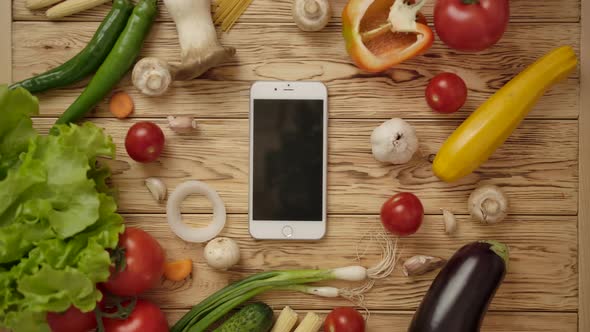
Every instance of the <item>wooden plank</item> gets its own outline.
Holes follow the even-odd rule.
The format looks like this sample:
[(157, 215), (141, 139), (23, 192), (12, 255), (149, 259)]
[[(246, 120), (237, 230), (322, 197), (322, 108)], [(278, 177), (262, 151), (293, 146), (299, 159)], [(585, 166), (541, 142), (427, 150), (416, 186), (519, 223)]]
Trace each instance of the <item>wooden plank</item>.
[[(156, 98), (141, 96), (126, 77), (118, 88), (130, 92), (135, 100), (137, 110), (133, 116), (144, 117), (159, 117), (166, 113), (194, 111), (201, 117), (247, 118), (249, 89), (253, 81), (276, 79), (303, 80), (322, 80), (329, 87), (330, 113), (332, 118), (439, 118), (443, 117), (430, 110), (424, 99), (424, 89), (429, 79), (442, 71), (458, 72), (466, 81), (470, 89), (468, 101), (463, 110), (447, 118), (464, 118), (505, 83), (531, 63), (557, 45), (569, 44), (579, 51), (579, 24), (555, 24), (550, 27), (545, 24), (512, 25), (503, 42), (490, 50), (476, 54), (457, 55), (439, 42), (425, 55), (411, 60), (384, 74), (367, 74), (352, 65), (345, 51), (340, 29), (332, 27), (319, 34), (302, 34), (292, 25), (259, 25), (241, 24), (231, 33), (223, 37), (223, 44), (235, 46), (238, 50), (237, 58), (207, 73), (203, 79), (175, 83), (174, 88), (164, 96)], [(74, 55), (89, 41), (99, 23), (74, 22), (55, 24), (45, 23), (17, 22), (15, 26), (15, 42), (13, 76), (18, 81), (61, 64)], [(531, 113), (530, 118), (577, 119), (579, 110), (579, 81), (577, 72), (565, 82), (558, 85), (546, 94)], [(177, 58), (180, 53), (174, 24), (156, 24), (142, 54), (170, 60)], [(78, 87), (40, 94), (41, 112), (44, 116), (57, 116), (71, 104), (82, 90), (83, 82)], [(105, 100), (93, 116), (111, 117)]]
[(579, 289), (579, 331), (590, 331), (590, 243), (587, 238), (590, 231), (590, 190), (590, 96), (588, 92), (590, 90), (590, 1), (585, 1), (582, 8), (584, 16), (582, 23), (582, 48), (580, 53), (581, 61), (581, 91), (585, 92), (580, 94), (579, 141), (580, 188), (579, 205), (579, 223), (578, 227), (579, 239), (579, 278), (580, 282)]
[[(417, 254), (426, 254), (448, 258), (463, 244), (482, 239), (494, 239), (507, 244), (511, 250), (509, 271), (491, 306), (491, 310), (575, 311), (577, 307), (577, 237), (575, 216), (513, 216), (504, 222), (493, 226), (480, 224), (470, 221), (467, 216), (458, 216), (459, 229), (451, 238), (444, 233), (441, 216), (427, 216), (420, 230), (415, 235), (399, 240), (399, 251), (402, 260)], [(329, 216), (327, 236), (323, 240), (314, 242), (266, 241), (255, 241), (249, 235), (246, 215), (230, 215), (222, 235), (236, 240), (241, 248), (241, 261), (231, 272), (217, 272), (207, 266), (202, 256), (203, 244), (191, 244), (183, 241), (171, 232), (164, 215), (125, 215), (126, 223), (130, 226), (141, 227), (157, 238), (171, 260), (189, 258), (194, 262), (194, 279), (178, 282), (164, 281), (154, 290), (145, 295), (164, 308), (188, 308), (229, 283), (258, 272), (268, 270), (314, 268), (332, 268), (356, 264), (357, 251), (366, 253), (360, 264), (369, 267), (377, 263), (381, 257), (380, 248), (363, 237), (371, 230), (376, 230), (380, 226), (379, 215)], [(403, 277), (399, 265), (393, 275), (378, 282), (373, 290), (366, 294), (366, 306), (370, 309), (395, 310), (415, 310), (437, 273), (411, 278)], [(274, 306), (290, 305), (296, 308), (325, 309), (348, 304), (347, 300), (333, 299), (323, 299), (291, 292), (275, 292), (260, 296), (262, 300)], [(203, 225), (210, 221), (211, 215), (185, 215), (183, 220), (194, 225)], [(356, 287), (359, 283), (327, 282), (338, 287)]]
[(12, 81), (12, 20), (11, 1), (5, 1), (0, 3), (0, 31), (3, 31), (0, 34), (0, 84), (11, 83)]
[[(439, 208), (448, 208), (456, 213), (467, 214), (467, 196), (481, 183), (492, 183), (503, 187), (510, 200), (510, 214), (577, 214), (578, 178), (577, 155), (577, 124), (573, 121), (526, 121), (479, 171), (453, 184), (442, 183), (432, 173), (429, 156), (437, 151), (459, 122), (413, 121), (421, 142), (419, 151), (411, 162), (398, 166), (380, 164), (373, 159), (369, 142), (372, 130), (382, 122), (372, 120), (331, 120), (329, 126), (328, 213), (370, 214), (379, 212), (382, 203), (397, 191), (415, 192), (423, 202), (427, 213), (440, 214)], [(199, 131), (194, 135), (178, 135), (169, 130), (164, 119), (155, 120), (162, 128), (167, 138), (165, 149), (158, 163), (142, 164), (131, 161), (124, 150), (124, 137), (132, 122), (109, 119), (97, 119), (96, 123), (106, 129), (118, 147), (117, 160), (114, 164), (114, 183), (120, 190), (120, 209), (126, 212), (146, 212), (163, 213), (162, 207), (155, 204), (142, 182), (147, 176), (161, 177), (171, 189), (183, 181), (194, 179), (206, 181), (219, 191), (230, 213), (246, 213), (248, 196), (248, 121), (244, 119), (226, 120), (199, 120)], [(184, 207), (186, 212), (208, 212), (207, 205), (203, 206), (201, 201), (191, 199)], [(45, 130), (53, 123), (53, 119), (39, 119), (38, 124)]]
[[(511, 22), (579, 22), (580, 14), (580, 0), (546, 1), (524, 0), (511, 0)], [(291, 6), (292, 2), (288, 0), (254, 0), (238, 22), (273, 22), (292, 23)], [(13, 13), (15, 20), (47, 20), (43, 10), (30, 12), (24, 5), (25, 0), (14, 0)], [(63, 18), (66, 20), (79, 21), (98, 21), (102, 20), (110, 8), (110, 4), (102, 6), (70, 17)], [(348, 0), (332, 0), (334, 16), (330, 24), (339, 24), (342, 10)], [(157, 20), (164, 21), (172, 21), (160, 0), (160, 14)], [(429, 1), (423, 11), (431, 23), (434, 1)]]
[[(539, 332), (570, 332), (577, 331), (576, 326), (576, 313), (544, 313), (522, 312), (491, 312), (486, 315), (482, 329), (482, 332), (528, 332), (532, 331)], [(376, 332), (406, 332), (409, 324), (412, 318), (412, 312), (394, 311), (378, 311), (371, 313), (366, 326), (367, 331)], [(171, 325), (180, 319), (188, 310), (164, 310), (170, 325)], [(305, 314), (307, 310), (297, 310), (301, 320)], [(325, 316), (329, 311), (319, 311), (318, 314)], [(279, 314), (280, 305), (276, 309), (275, 316)]]

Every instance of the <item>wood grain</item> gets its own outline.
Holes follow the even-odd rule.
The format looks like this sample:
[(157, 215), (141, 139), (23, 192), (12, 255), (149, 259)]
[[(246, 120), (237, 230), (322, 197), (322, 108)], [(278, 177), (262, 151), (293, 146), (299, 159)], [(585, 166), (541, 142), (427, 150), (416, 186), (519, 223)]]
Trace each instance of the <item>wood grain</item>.
[[(579, 22), (580, 16), (580, 0), (546, 1), (524, 0), (511, 0), (511, 22)], [(238, 22), (253, 22), (292, 23), (291, 6), (291, 0), (254, 0)], [(47, 20), (43, 10), (31, 12), (24, 6), (25, 0), (13, 0), (13, 14), (16, 20)], [(102, 20), (110, 8), (110, 4), (102, 6), (70, 17), (63, 18), (64, 20), (81, 21), (98, 21)], [(334, 16), (330, 24), (339, 24), (342, 10), (348, 0), (331, 0)], [(436, 1), (429, 1), (422, 11), (432, 23), (433, 5)], [(157, 20), (164, 21), (172, 21), (163, 5), (160, 1), (160, 14)], [(230, 33), (238, 29), (234, 28)]]
[(12, 20), (11, 1), (5, 1), (0, 3), (0, 31), (3, 33), (0, 33), (0, 84), (11, 83), (12, 81)]
[[(398, 166), (380, 164), (373, 159), (369, 142), (372, 130), (382, 122), (371, 120), (331, 120), (329, 124), (328, 213), (372, 214), (378, 212), (382, 203), (396, 192), (407, 191), (416, 193), (423, 202), (427, 213), (438, 214), (441, 207), (465, 215), (468, 195), (480, 183), (492, 183), (503, 187), (510, 200), (510, 214), (558, 214), (575, 215), (577, 211), (578, 168), (577, 163), (577, 126), (575, 121), (526, 121), (478, 172), (452, 184), (441, 183), (432, 173), (429, 156), (437, 152), (442, 143), (460, 122), (454, 121), (413, 121), (421, 142), (419, 151), (411, 162)], [(117, 159), (114, 163), (114, 185), (120, 189), (120, 209), (125, 212), (163, 212), (162, 206), (155, 205), (143, 182), (147, 176), (161, 177), (171, 190), (183, 181), (194, 179), (206, 181), (219, 191), (230, 213), (246, 213), (248, 198), (248, 121), (244, 119), (228, 120), (199, 120), (199, 129), (195, 135), (178, 135), (168, 129), (165, 120), (156, 120), (167, 137), (166, 147), (158, 163), (142, 164), (131, 161), (125, 152), (123, 140), (128, 128), (134, 122), (98, 118), (95, 122), (111, 135), (118, 147)], [(202, 200), (190, 200), (184, 206), (185, 212), (209, 212), (208, 205), (202, 206)], [(45, 130), (53, 123), (53, 119), (38, 119), (38, 125)]]
[[(528, 312), (508, 313), (491, 312), (486, 315), (482, 329), (482, 332), (528, 332), (532, 331), (539, 332), (572, 332), (577, 330), (575, 313), (536, 313)], [(412, 317), (412, 312), (394, 311), (372, 311), (369, 319), (367, 323), (367, 331), (374, 332), (406, 332)], [(168, 320), (171, 325), (181, 318), (188, 310), (164, 310)], [(307, 311), (299, 309), (298, 313), (300, 317), (304, 316)], [(322, 316), (327, 315), (327, 311), (316, 312)], [(274, 315), (278, 315), (279, 305)]]
[(590, 95), (585, 92), (590, 91), (590, 2), (585, 1), (583, 5), (584, 20), (582, 22), (582, 31), (581, 72), (582, 70), (581, 91), (587, 91), (580, 94), (580, 111), (579, 126), (580, 130), (579, 139), (580, 191), (579, 202), (579, 223), (578, 227), (579, 237), (579, 277), (580, 283), (579, 296), (579, 331), (590, 331), (590, 243), (587, 238), (590, 232), (590, 193)]
[[(166, 114), (194, 112), (200, 117), (247, 118), (249, 90), (253, 80), (322, 80), (329, 88), (329, 111), (332, 118), (446, 118), (431, 111), (424, 99), (424, 89), (430, 78), (442, 71), (456, 72), (465, 79), (469, 88), (468, 102), (461, 111), (449, 117), (464, 118), (519, 72), (554, 47), (564, 44), (572, 45), (578, 52), (580, 40), (578, 24), (552, 24), (551, 30), (544, 24), (511, 25), (503, 42), (487, 51), (476, 54), (458, 54), (438, 42), (426, 55), (411, 60), (383, 74), (366, 74), (352, 64), (345, 50), (340, 28), (331, 27), (318, 34), (303, 34), (293, 25), (265, 25), (242, 24), (222, 39), (224, 44), (235, 46), (238, 50), (237, 58), (208, 72), (202, 79), (176, 83), (169, 93), (162, 97), (151, 98), (140, 95), (127, 76), (118, 87), (132, 94), (137, 110), (132, 116), (145, 117), (160, 117)], [(73, 22), (63, 23), (16, 22), (15, 26), (13, 75), (16, 80), (21, 80), (59, 65), (73, 56), (87, 44), (99, 23)], [(577, 119), (579, 110), (579, 81), (577, 72), (568, 79), (548, 92), (530, 113), (530, 118)], [(143, 55), (154, 56), (173, 61), (180, 53), (174, 25), (170, 23), (156, 24), (146, 43)], [(81, 82), (78, 87), (53, 91), (40, 95), (41, 112), (42, 116), (57, 116), (75, 100), (87, 82)], [(110, 117), (106, 99), (93, 116)]]
[[(402, 260), (417, 254), (426, 254), (448, 258), (462, 245), (476, 240), (493, 239), (503, 242), (510, 247), (510, 263), (508, 273), (491, 306), (492, 310), (576, 311), (577, 305), (577, 246), (576, 217), (513, 216), (501, 224), (491, 226), (474, 223), (465, 216), (458, 217), (458, 231), (451, 238), (444, 233), (441, 216), (427, 216), (420, 230), (415, 235), (399, 240), (399, 252)], [(188, 308), (227, 284), (255, 273), (268, 270), (311, 268), (332, 268), (356, 264), (357, 251), (366, 252), (360, 264), (369, 267), (377, 263), (380, 258), (380, 248), (363, 236), (377, 230), (380, 224), (379, 216), (329, 216), (327, 236), (323, 240), (315, 242), (267, 241), (254, 241), (248, 234), (247, 215), (229, 215), (226, 226), (221, 235), (236, 239), (241, 249), (241, 262), (230, 272), (219, 272), (208, 268), (202, 256), (202, 245), (184, 242), (172, 233), (163, 215), (125, 215), (127, 225), (141, 227), (158, 239), (165, 250), (170, 260), (188, 258), (194, 261), (194, 279), (178, 282), (163, 281), (158, 288), (146, 295), (164, 308)], [(409, 278), (403, 276), (398, 266), (393, 275), (378, 282), (373, 290), (366, 295), (366, 304), (369, 309), (415, 310), (437, 273), (430, 273), (421, 277)], [(292, 292), (274, 292), (259, 297), (273, 306), (289, 305), (294, 308), (325, 309), (347, 304), (346, 300), (317, 298)], [(204, 225), (211, 220), (211, 215), (184, 215), (184, 221), (194, 225)], [(355, 283), (337, 282), (336, 287), (355, 287)]]

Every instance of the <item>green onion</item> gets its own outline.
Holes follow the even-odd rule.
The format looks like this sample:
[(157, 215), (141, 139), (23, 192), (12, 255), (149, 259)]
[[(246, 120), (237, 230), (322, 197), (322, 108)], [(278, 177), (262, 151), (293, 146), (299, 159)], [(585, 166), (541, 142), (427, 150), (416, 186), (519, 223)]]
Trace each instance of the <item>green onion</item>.
[[(396, 243), (389, 237), (381, 237), (386, 242), (383, 246), (384, 255), (381, 261), (375, 267), (367, 269), (361, 266), (352, 266), (330, 269), (292, 270), (275, 271), (259, 273), (227, 286), (213, 294), (194, 307), (171, 328), (170, 332), (203, 332), (214, 323), (233, 309), (257, 295), (270, 290), (294, 290), (321, 296), (325, 296), (324, 292), (338, 292), (339, 296), (347, 298), (360, 297), (365, 292), (370, 290), (375, 280), (384, 278), (391, 274), (396, 262)], [(361, 281), (368, 281), (367, 285), (351, 290), (337, 290), (326, 287), (312, 287), (302, 286), (312, 283), (332, 280)]]

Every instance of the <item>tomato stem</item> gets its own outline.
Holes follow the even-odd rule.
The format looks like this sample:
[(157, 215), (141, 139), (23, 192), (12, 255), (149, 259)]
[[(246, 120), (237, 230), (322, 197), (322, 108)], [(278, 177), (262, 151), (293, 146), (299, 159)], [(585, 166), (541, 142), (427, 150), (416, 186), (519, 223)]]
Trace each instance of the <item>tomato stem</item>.
[(111, 252), (110, 256), (111, 262), (115, 265), (115, 269), (116, 273), (119, 273), (124, 271), (126, 267), (126, 250), (124, 247), (118, 246)]
[(462, 3), (466, 5), (479, 4), (479, 0), (462, 0)]

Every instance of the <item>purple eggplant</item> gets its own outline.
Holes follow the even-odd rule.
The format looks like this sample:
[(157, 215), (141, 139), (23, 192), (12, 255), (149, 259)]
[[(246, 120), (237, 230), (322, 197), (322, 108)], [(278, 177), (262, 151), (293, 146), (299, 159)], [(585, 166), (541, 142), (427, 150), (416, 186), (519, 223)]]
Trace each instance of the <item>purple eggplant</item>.
[(465, 245), (454, 254), (436, 277), (415, 314), (407, 332), (479, 332), (484, 317), (490, 303), (505, 276), (508, 263), (508, 246), (495, 241), (482, 241)]

